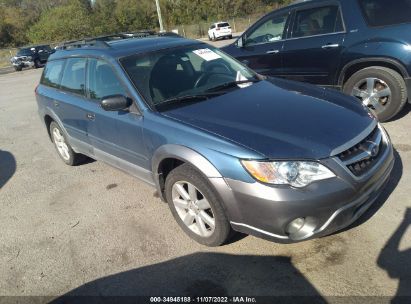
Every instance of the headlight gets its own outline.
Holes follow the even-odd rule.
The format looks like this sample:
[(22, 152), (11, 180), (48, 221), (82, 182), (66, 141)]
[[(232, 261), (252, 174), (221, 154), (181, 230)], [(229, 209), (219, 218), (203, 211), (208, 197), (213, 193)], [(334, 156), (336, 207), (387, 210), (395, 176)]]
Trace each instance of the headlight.
[(279, 185), (288, 185), (299, 188), (304, 187), (315, 181), (327, 179), (335, 177), (334, 173), (324, 166), (316, 162), (298, 161), (285, 161), (273, 162), (251, 161), (242, 160), (241, 162), (247, 171), (256, 179), (265, 183)]

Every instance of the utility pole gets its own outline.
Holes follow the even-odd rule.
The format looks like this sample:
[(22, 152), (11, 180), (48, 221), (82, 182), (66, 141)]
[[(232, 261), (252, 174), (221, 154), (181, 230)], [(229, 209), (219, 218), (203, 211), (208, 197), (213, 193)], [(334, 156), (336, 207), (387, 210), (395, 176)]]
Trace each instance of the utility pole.
[(159, 0), (156, 0), (156, 4), (158, 16), (160, 28), (160, 32), (164, 32), (163, 22), (162, 21), (161, 9), (160, 5)]

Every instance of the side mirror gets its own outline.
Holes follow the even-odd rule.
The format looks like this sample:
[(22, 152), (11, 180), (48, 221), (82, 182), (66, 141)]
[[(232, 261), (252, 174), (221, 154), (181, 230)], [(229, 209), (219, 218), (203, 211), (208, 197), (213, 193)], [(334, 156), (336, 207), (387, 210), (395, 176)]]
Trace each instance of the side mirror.
[(245, 32), (237, 41), (237, 46), (240, 48), (246, 47), (247, 41), (247, 35)]
[(237, 47), (241, 48), (244, 47), (244, 43), (245, 41), (244, 36), (240, 36), (236, 43)]
[(132, 103), (131, 99), (126, 97), (122, 95), (114, 95), (112, 96), (108, 96), (104, 98), (101, 102), (101, 107), (106, 111), (118, 111), (125, 110), (130, 107)]

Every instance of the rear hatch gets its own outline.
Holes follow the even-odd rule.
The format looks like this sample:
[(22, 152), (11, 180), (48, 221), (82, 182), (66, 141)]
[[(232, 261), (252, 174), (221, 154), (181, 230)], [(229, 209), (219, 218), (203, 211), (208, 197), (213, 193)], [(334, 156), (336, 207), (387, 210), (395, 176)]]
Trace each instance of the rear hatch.
[(220, 34), (231, 34), (232, 30), (231, 31), (231, 27), (228, 22), (227, 24), (225, 21), (225, 23), (221, 23), (217, 24), (217, 26), (216, 30), (220, 32)]

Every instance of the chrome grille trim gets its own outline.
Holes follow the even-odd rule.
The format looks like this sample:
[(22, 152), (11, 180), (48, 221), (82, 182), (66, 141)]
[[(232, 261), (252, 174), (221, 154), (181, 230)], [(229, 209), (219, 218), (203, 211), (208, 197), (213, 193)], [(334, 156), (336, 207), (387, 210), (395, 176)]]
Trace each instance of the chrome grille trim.
[(372, 132), (374, 133), (372, 137), (364, 142), (363, 142), (358, 145), (357, 151), (353, 153), (350, 157), (345, 160), (340, 159), (343, 161), (344, 165), (348, 166), (356, 163), (362, 161), (378, 156), (382, 139), (382, 135), (381, 132)]
[(362, 132), (354, 138), (348, 142), (334, 149), (330, 154), (332, 157), (336, 156), (350, 148), (357, 144), (362, 140), (368, 136), (377, 126), (378, 128), (378, 122), (374, 119), (371, 124)]
[(378, 162), (386, 147), (384, 143), (382, 130), (377, 126), (365, 139), (348, 149), (341, 153), (337, 156), (341, 163), (356, 177), (360, 177), (369, 172)]

